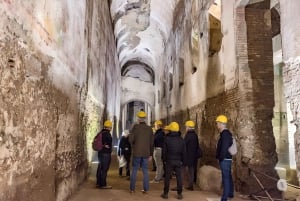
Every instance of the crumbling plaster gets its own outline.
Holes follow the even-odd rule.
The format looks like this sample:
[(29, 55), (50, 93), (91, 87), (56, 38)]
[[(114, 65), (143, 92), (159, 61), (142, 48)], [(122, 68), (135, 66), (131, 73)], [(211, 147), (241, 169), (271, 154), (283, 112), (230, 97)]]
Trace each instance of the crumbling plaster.
[(91, 139), (99, 129), (104, 113), (109, 118), (118, 120), (120, 104), (120, 70), (117, 59), (115, 46), (108, 45), (114, 43), (113, 31), (106, 1), (47, 1), (14, 1), (6, 0), (0, 2), (0, 47), (1, 51), (0, 62), (1, 91), (0, 100), (0, 183), (1, 189), (0, 200), (15, 201), (19, 200), (30, 201), (36, 200), (55, 201), (65, 201), (86, 177), (90, 158), (91, 152), (90, 143)]
[(299, 129), (300, 123), (300, 109), (299, 105), (300, 97), (299, 93), (300, 87), (299, 75), (300, 53), (299, 42), (300, 44), (300, 27), (294, 25), (299, 25), (300, 19), (295, 17), (299, 11), (300, 2), (295, 0), (289, 1), (284, 1), (280, 0), (281, 26), (282, 41), (283, 57), (284, 64), (283, 71), (283, 77), (285, 90), (285, 95), (287, 103), (288, 103), (292, 113), (293, 119), (291, 123), (295, 124), (296, 128), (296, 131), (294, 135), (295, 149), (295, 154), (297, 173), (298, 179), (300, 184), (300, 133)]

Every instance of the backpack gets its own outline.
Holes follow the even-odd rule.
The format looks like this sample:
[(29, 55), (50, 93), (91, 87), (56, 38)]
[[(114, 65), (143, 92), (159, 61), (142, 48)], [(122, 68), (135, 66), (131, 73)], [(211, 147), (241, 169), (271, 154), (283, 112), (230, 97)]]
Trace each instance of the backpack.
[(228, 149), (228, 151), (232, 156), (237, 154), (237, 147), (236, 140), (233, 136), (232, 138), (233, 142), (232, 144)]
[(102, 140), (102, 132), (99, 132), (94, 138), (92, 145), (93, 150), (96, 151), (101, 151), (103, 147)]

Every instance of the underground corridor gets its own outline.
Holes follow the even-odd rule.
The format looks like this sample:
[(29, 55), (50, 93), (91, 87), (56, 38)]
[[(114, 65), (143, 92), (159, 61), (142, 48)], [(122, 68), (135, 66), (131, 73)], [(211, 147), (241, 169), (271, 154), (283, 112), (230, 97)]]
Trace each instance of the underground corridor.
[[(227, 126), (237, 143), (237, 154), (232, 157), (232, 174), (235, 192), (233, 201), (248, 200), (275, 200), (300, 201), (300, 19), (298, 15), (300, 8), (300, 0), (75, 0), (29, 0), (1, 0), (0, 6), (0, 201), (31, 201), (164, 200), (160, 197), (164, 187), (164, 182), (150, 183), (150, 191), (142, 194), (142, 171), (138, 170), (135, 194), (130, 193), (129, 180), (118, 175), (118, 146), (123, 133), (128, 130), (130, 137), (133, 126), (140, 120), (138, 114), (144, 111), (146, 124), (156, 131), (154, 124), (159, 120), (163, 127), (177, 121), (182, 139), (186, 134), (185, 121), (193, 121), (202, 155), (195, 167), (197, 171), (193, 191), (183, 188), (183, 201), (220, 201), (223, 190), (221, 170), (216, 154), (220, 133), (215, 119), (221, 114), (228, 118)], [(111, 123), (112, 151), (107, 180), (112, 189), (96, 189), (96, 173), (99, 162), (97, 152), (92, 149), (92, 141), (108, 119)], [(150, 181), (154, 179), (156, 172), (152, 170), (154, 162), (150, 161), (148, 167)], [(170, 187), (176, 186), (176, 175), (172, 174)], [(177, 200), (175, 192), (170, 191), (168, 200)], [(186, 188), (187, 175), (183, 174), (183, 184)]]

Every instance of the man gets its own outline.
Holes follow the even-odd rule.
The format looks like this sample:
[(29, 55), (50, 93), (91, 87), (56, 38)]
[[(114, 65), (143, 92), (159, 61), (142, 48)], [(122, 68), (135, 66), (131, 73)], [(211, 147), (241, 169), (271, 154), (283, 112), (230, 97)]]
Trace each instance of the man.
[(227, 129), (227, 124), (228, 120), (226, 116), (222, 115), (219, 115), (216, 120), (217, 126), (218, 129), (220, 133), (220, 137), (218, 141), (216, 155), (216, 157), (219, 161), (222, 176), (223, 194), (221, 200), (222, 201), (227, 201), (228, 198), (233, 198), (234, 196), (234, 189), (231, 171), (232, 161), (232, 157), (230, 153), (228, 152), (228, 148), (232, 145), (233, 141), (231, 132)]
[(162, 150), (164, 143), (164, 133), (162, 127), (162, 123), (160, 120), (156, 120), (154, 125), (156, 130), (155, 134), (154, 135), (154, 150), (153, 155), (156, 166), (156, 175), (154, 179), (154, 180), (151, 181), (151, 183), (160, 183), (158, 182), (162, 179), (164, 172), (162, 158)]
[[(122, 134), (122, 136), (119, 143), (118, 152), (118, 156), (121, 157), (123, 156), (125, 158), (126, 162), (126, 175), (128, 181), (130, 178), (130, 167), (131, 149), (131, 144), (130, 144), (128, 136), (129, 136), (129, 132), (128, 130), (124, 130)], [(119, 176), (122, 177), (122, 175), (123, 167), (119, 167)]]
[(112, 137), (110, 133), (110, 132), (112, 128), (112, 123), (110, 120), (106, 120), (104, 123), (104, 127), (101, 131), (102, 135), (102, 141), (103, 147), (100, 152), (99, 150), (98, 153), (98, 160), (99, 162), (97, 170), (97, 182), (96, 186), (97, 188), (106, 189), (111, 189), (112, 187), (108, 185), (107, 184), (106, 180), (107, 176), (107, 172), (108, 172), (111, 161), (112, 143)]
[(164, 182), (164, 191), (161, 195), (162, 198), (167, 199), (168, 197), (169, 187), (171, 175), (174, 170), (176, 172), (177, 188), (177, 199), (181, 199), (183, 198), (182, 193), (182, 180), (181, 173), (183, 164), (186, 157), (186, 150), (184, 141), (180, 135), (179, 128), (179, 126), (177, 122), (173, 122), (169, 125), (168, 130), (169, 128), (170, 132), (165, 139), (165, 141), (163, 149), (163, 160), (166, 164), (166, 170)]
[(188, 158), (186, 160), (186, 166), (188, 178), (188, 186), (186, 189), (193, 191), (194, 190), (193, 186), (195, 174), (195, 168), (197, 168), (198, 157), (198, 153), (199, 145), (198, 136), (196, 132), (195, 131), (195, 124), (193, 121), (189, 120), (185, 122), (186, 130), (186, 134), (184, 138)]
[(135, 192), (136, 175), (139, 168), (140, 167), (142, 168), (143, 176), (143, 188), (142, 192), (146, 194), (149, 190), (149, 182), (148, 165), (148, 161), (152, 161), (153, 147), (153, 135), (152, 128), (145, 123), (146, 114), (143, 110), (137, 113), (138, 121), (138, 123), (134, 125), (130, 131), (130, 134), (129, 139), (132, 146), (133, 157), (132, 166), (132, 173), (130, 179), (130, 192), (133, 193)]

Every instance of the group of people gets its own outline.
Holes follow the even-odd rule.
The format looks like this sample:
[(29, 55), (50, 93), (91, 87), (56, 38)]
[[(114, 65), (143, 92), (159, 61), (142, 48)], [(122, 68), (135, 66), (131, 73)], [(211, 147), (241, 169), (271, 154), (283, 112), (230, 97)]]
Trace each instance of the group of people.
[[(119, 143), (118, 152), (118, 157), (124, 157), (126, 161), (126, 177), (130, 182), (129, 188), (131, 193), (135, 193), (135, 186), (138, 169), (141, 168), (143, 175), (143, 193), (149, 192), (149, 180), (148, 165), (153, 156), (156, 166), (156, 173), (154, 178), (150, 183), (159, 183), (162, 179), (164, 182), (164, 188), (161, 197), (167, 200), (170, 187), (170, 179), (175, 172), (177, 184), (176, 187), (170, 190), (177, 190), (177, 199), (183, 199), (182, 192), (183, 188), (182, 173), (186, 171), (188, 183), (187, 190), (194, 190), (194, 185), (197, 175), (197, 163), (202, 154), (199, 144), (198, 136), (195, 130), (195, 124), (192, 120), (185, 121), (186, 132), (184, 137), (182, 137), (178, 122), (172, 122), (168, 125), (164, 127), (160, 120), (155, 121), (155, 131), (153, 135), (153, 128), (146, 124), (146, 114), (143, 110), (137, 113), (138, 122), (134, 124), (130, 131), (125, 130), (123, 133)], [(231, 133), (227, 128), (227, 117), (223, 115), (219, 115), (216, 120), (218, 130), (220, 131), (220, 136), (217, 144), (216, 157), (219, 161), (222, 177), (223, 193), (221, 201), (225, 201), (234, 196), (233, 182), (231, 172), (232, 157), (228, 150), (233, 142)], [(103, 149), (98, 152), (99, 164), (97, 172), (97, 187), (105, 189), (112, 187), (106, 184), (106, 179), (107, 173), (111, 159), (111, 154), (112, 138), (108, 131), (108, 136), (104, 135), (102, 139), (103, 145)], [(104, 130), (110, 131), (111, 127), (111, 122), (107, 120), (104, 124)], [(122, 173), (123, 167), (119, 167), (119, 174), (122, 178)], [(132, 156), (132, 172), (130, 172), (130, 164)]]

